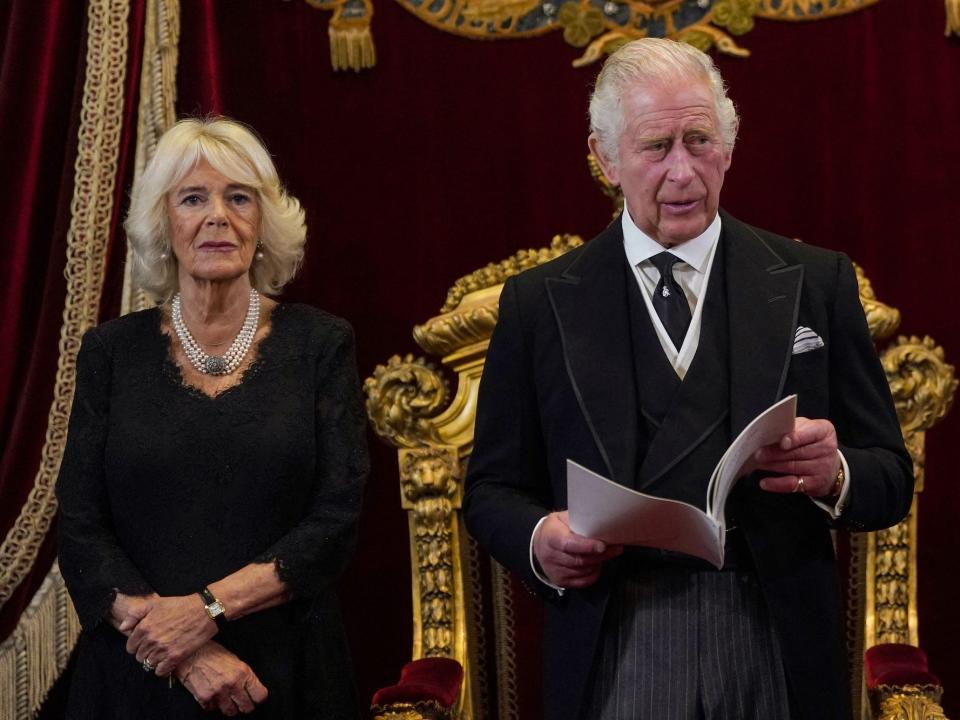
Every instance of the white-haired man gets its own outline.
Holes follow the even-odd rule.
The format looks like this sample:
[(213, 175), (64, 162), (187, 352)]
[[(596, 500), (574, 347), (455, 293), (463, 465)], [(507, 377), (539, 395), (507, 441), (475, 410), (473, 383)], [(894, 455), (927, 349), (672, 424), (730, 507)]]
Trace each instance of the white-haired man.
[[(544, 693), (546, 716), (552, 720), (793, 718), (815, 720), (850, 718), (831, 526), (872, 530), (899, 522), (911, 505), (913, 478), (887, 385), (860, 308), (854, 271), (848, 258), (745, 225), (719, 209), (719, 193), (731, 160), (739, 120), (711, 58), (685, 44), (646, 38), (626, 45), (609, 58), (597, 81), (591, 104), (591, 149), (611, 182), (622, 187), (624, 214), (585, 246), (506, 282), (481, 384), (474, 450), (468, 470), (465, 514), (470, 531), (488, 551), (546, 597)], [(756, 470), (740, 479), (727, 505), (726, 561), (722, 571), (689, 556), (643, 548), (614, 547), (570, 532), (566, 516), (565, 462), (568, 457), (627, 486), (703, 507), (708, 477), (729, 443), (758, 412), (790, 393), (798, 394), (798, 417), (793, 431), (752, 458)]]

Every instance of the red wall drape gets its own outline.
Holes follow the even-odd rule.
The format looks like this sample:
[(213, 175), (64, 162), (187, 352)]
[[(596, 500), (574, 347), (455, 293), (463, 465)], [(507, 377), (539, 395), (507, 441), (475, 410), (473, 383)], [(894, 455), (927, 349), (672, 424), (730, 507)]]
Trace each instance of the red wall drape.
[[(182, 113), (224, 112), (251, 124), (262, 133), (292, 191), (307, 206), (310, 232), (306, 266), (285, 297), (317, 304), (348, 317), (357, 327), (361, 373), (366, 375), (395, 352), (417, 351), (409, 335), (413, 325), (436, 314), (453, 279), (525, 247), (542, 247), (558, 232), (596, 233), (609, 221), (610, 207), (586, 173), (586, 99), (598, 66), (576, 70), (569, 64), (578, 54), (555, 34), (534, 40), (477, 42), (435, 31), (389, 0), (378, 1), (373, 25), (378, 57), (375, 69), (359, 74), (330, 71), (325, 15), (297, 2), (183, 0), (178, 107)], [(957, 175), (960, 147), (954, 140), (960, 109), (960, 42), (943, 38), (944, 5), (933, 0), (883, 0), (877, 6), (844, 17), (811, 23), (761, 22), (740, 41), (754, 52), (750, 59), (717, 58), (744, 120), (722, 202), (741, 219), (790, 236), (845, 251), (863, 265), (881, 299), (903, 310), (903, 333), (933, 335), (956, 364), (960, 357), (960, 332), (951, 293), (960, 224)], [(362, 696), (393, 680), (410, 647), (410, 608), (405, 519), (399, 508), (396, 455), (375, 441), (374, 472), (366, 497), (359, 552), (345, 583), (344, 598)], [(946, 707), (959, 715), (960, 677), (951, 595), (960, 588), (948, 568), (960, 550), (955, 524), (960, 514), (960, 492), (952, 479), (958, 416), (955, 412), (928, 437), (928, 486), (921, 499), (920, 578), (921, 641), (948, 690)]]
[[(85, 76), (86, 30), (86, 2), (16, 0), (0, 4), (0, 37), (4, 37), (0, 70), (0, 167), (3, 191), (0, 195), (0, 224), (5, 230), (5, 262), (0, 263), (0, 349), (0, 518), (0, 537), (5, 536), (19, 514), (36, 476), (44, 441), (59, 353), (58, 348), (66, 291), (64, 273), (82, 95)], [(145, 0), (132, 0), (129, 21), (129, 64), (125, 86), (126, 103), (112, 222), (114, 239), (107, 257), (125, 252), (123, 238), (117, 234), (132, 173), (132, 157), (136, 134), (136, 110), (144, 19)], [(8, 636), (48, 571), (55, 554), (55, 529), (44, 541), (31, 572), (0, 611), (0, 642)], [(123, 263), (110, 261), (105, 290), (106, 317), (118, 315)]]

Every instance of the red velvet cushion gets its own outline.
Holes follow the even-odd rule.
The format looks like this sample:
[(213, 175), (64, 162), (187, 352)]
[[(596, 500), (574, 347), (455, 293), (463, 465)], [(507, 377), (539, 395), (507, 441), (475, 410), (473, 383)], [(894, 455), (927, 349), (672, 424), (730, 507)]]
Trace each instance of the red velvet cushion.
[(939, 679), (929, 672), (927, 658), (920, 648), (904, 644), (887, 643), (874, 646), (865, 651), (864, 665), (867, 688), (872, 689), (879, 685), (939, 685)]
[(378, 690), (373, 697), (371, 705), (388, 705), (394, 703), (414, 703), (426, 700), (433, 700), (445, 707), (451, 707), (456, 701), (463, 679), (463, 669), (459, 662), (450, 658), (442, 657), (431, 657), (416, 660), (408, 663), (402, 668), (399, 684)]

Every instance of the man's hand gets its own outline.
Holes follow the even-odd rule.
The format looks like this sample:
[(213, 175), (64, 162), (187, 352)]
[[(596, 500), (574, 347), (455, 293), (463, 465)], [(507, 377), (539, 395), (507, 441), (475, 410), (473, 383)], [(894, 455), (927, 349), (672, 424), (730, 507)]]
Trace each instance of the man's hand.
[(568, 523), (568, 512), (552, 512), (539, 528), (533, 540), (533, 548), (535, 557), (547, 578), (555, 585), (565, 588), (585, 588), (596, 582), (602, 570), (603, 563), (623, 553), (623, 545), (608, 545), (602, 541), (577, 535), (570, 530)]
[(217, 633), (217, 625), (207, 614), (202, 601), (198, 594), (187, 596), (165, 597), (154, 596), (150, 600), (150, 610), (134, 626), (120, 625), (120, 632), (130, 631), (126, 647), (128, 652), (135, 655), (138, 662), (143, 663), (146, 659), (153, 665), (158, 676), (165, 677)]
[(234, 716), (238, 713), (250, 713), (268, 697), (268, 691), (250, 667), (236, 656), (214, 641), (208, 641), (187, 661), (177, 668), (176, 673), (179, 680), (205, 710), (219, 710), (223, 715)]
[(788, 493), (801, 491), (805, 494), (815, 497), (833, 496), (837, 476), (841, 465), (835, 428), (829, 420), (797, 417), (793, 431), (783, 436), (779, 443), (763, 447), (754, 454), (750, 469), (780, 473), (781, 477), (768, 477), (760, 481), (760, 488), (771, 492)]

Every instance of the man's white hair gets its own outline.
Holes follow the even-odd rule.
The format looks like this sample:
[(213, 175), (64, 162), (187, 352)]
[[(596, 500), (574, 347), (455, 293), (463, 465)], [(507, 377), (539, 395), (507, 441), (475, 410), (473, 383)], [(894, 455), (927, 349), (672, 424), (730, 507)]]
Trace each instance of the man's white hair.
[(732, 152), (736, 138), (739, 120), (734, 104), (727, 95), (725, 84), (717, 68), (709, 56), (688, 44), (661, 38), (643, 38), (625, 44), (608, 58), (598, 76), (589, 106), (591, 132), (595, 134), (606, 160), (615, 163), (619, 162), (618, 143), (624, 129), (623, 96), (630, 87), (638, 85), (659, 85), (680, 81), (706, 81), (711, 88), (722, 141), (727, 152)]
[(168, 193), (203, 159), (231, 181), (248, 186), (256, 193), (260, 211), (260, 224), (257, 237), (262, 257), (255, 260), (250, 270), (251, 285), (264, 294), (276, 294), (294, 276), (302, 260), (306, 235), (305, 214), (298, 200), (286, 192), (281, 183), (274, 164), (263, 144), (251, 128), (236, 121), (221, 117), (205, 119), (184, 119), (172, 126), (160, 139), (153, 157), (132, 189), (131, 205), (124, 225), (132, 252), (132, 267), (135, 280), (147, 293), (162, 301), (172, 296), (179, 288), (177, 261), (172, 251), (167, 203)]

